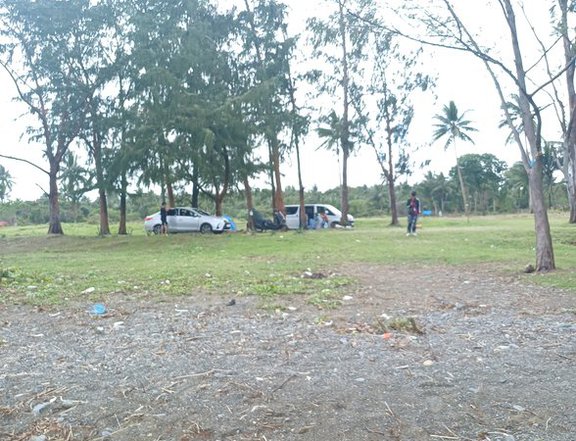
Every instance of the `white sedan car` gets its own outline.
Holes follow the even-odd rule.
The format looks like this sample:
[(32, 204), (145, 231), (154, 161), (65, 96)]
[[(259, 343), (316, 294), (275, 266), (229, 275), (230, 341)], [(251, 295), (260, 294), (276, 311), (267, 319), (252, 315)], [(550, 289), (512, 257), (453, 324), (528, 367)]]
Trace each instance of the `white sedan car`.
[[(168, 209), (167, 219), (168, 220), (168, 233), (195, 232), (207, 233), (211, 232), (218, 234), (230, 229), (230, 224), (224, 217), (214, 216), (207, 213), (200, 209), (187, 207), (177, 207)], [(161, 229), (161, 222), (160, 211), (146, 217), (144, 224), (145, 231), (149, 234), (159, 234)]]

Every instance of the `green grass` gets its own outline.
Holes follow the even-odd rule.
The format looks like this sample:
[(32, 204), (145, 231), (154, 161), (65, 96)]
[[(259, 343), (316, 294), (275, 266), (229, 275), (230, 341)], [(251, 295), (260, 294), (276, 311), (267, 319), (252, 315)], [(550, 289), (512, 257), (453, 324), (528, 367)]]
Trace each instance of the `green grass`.
[[(418, 264), (459, 265), (490, 264), (506, 272), (520, 273), (525, 266), (535, 261), (533, 217), (527, 215), (462, 218), (422, 218), (419, 237), (406, 237), (404, 227), (388, 227), (389, 219), (359, 219), (354, 230), (330, 230), (280, 233), (204, 235), (190, 234), (163, 236), (146, 236), (140, 224), (131, 226), (132, 235), (123, 236), (98, 237), (96, 225), (64, 225), (65, 237), (50, 237), (46, 236), (47, 227), (11, 227), (0, 230), (0, 301), (13, 301), (40, 304), (57, 303), (83, 298), (100, 299), (115, 295), (172, 295), (219, 294), (227, 296), (258, 295), (271, 305), (274, 298), (286, 294), (307, 294), (310, 303), (329, 306), (337, 301), (341, 289), (352, 282), (351, 278), (338, 275), (338, 269), (345, 263), (396, 265)], [(568, 224), (565, 215), (553, 213), (550, 217), (558, 270), (544, 275), (530, 276), (530, 282), (569, 288), (576, 287), (576, 241), (575, 226)], [(328, 277), (308, 278), (301, 276), (308, 270)]]

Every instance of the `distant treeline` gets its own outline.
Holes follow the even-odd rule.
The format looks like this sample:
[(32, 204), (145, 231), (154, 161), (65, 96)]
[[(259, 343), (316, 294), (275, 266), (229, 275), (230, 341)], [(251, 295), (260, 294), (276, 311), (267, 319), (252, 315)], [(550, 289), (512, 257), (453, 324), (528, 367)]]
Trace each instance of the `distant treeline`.
[[(421, 201), (422, 209), (428, 211), (433, 215), (457, 215), (463, 213), (461, 197), (456, 186), (449, 179), (444, 182), (442, 175), (429, 174), (425, 180), (414, 186), (404, 184), (397, 187), (398, 202), (400, 213), (404, 213), (404, 206), (411, 190), (416, 190)], [(514, 213), (529, 210), (527, 187), (511, 187), (504, 184), (493, 191), (471, 191), (470, 200), (471, 213), (477, 215), (503, 213)], [(389, 200), (386, 187), (382, 185), (349, 188), (350, 213), (356, 217), (387, 217), (390, 213)], [(0, 204), (0, 220), (14, 225), (49, 224), (49, 202), (47, 196), (34, 201), (8, 201)], [(61, 202), (62, 221), (67, 223), (82, 222), (99, 224), (99, 201), (86, 198), (73, 202), (64, 198)], [(143, 221), (144, 217), (159, 210), (162, 197), (152, 192), (139, 192), (130, 194), (127, 203), (127, 216), (129, 222)], [(224, 213), (238, 220), (246, 219), (246, 201), (242, 192), (236, 191), (227, 196), (224, 205)], [(314, 187), (305, 193), (305, 200), (309, 203), (326, 203), (340, 207), (340, 187), (323, 192)], [(560, 210), (569, 210), (565, 185), (556, 183), (549, 187), (548, 198), (549, 208)], [(256, 189), (253, 194), (255, 207), (263, 212), (271, 214), (272, 208), (272, 192), (268, 189)], [(119, 198), (112, 195), (108, 200), (110, 221), (112, 225), (119, 221)], [(288, 186), (284, 191), (286, 204), (298, 204), (298, 190)], [(214, 203), (209, 197), (200, 197), (199, 207), (210, 212), (214, 212)], [(181, 193), (176, 196), (176, 203), (180, 206), (191, 206), (191, 194)]]

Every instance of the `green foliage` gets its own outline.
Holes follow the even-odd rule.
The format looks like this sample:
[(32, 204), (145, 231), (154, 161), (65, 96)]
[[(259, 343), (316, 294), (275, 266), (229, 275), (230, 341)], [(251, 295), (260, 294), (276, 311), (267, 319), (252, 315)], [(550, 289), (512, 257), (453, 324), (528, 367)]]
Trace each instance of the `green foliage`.
[[(458, 161), (464, 180), (465, 186), (469, 189), (469, 202), (472, 212), (479, 213), (497, 212), (499, 199), (500, 191), (504, 183), (504, 172), (506, 169), (506, 163), (497, 159), (493, 154), (468, 154), (460, 157)], [(458, 177), (457, 167), (453, 167), (449, 172), (449, 176), (452, 181), (456, 181)], [(461, 189), (457, 188), (458, 196), (462, 198)]]
[(444, 105), (441, 113), (434, 117), (438, 122), (434, 125), (435, 129), (433, 136), (433, 140), (436, 141), (442, 138), (446, 137), (445, 150), (452, 145), (457, 139), (473, 143), (472, 139), (468, 134), (468, 132), (477, 131), (477, 129), (473, 127), (471, 121), (464, 119), (466, 112), (460, 114), (454, 102), (450, 101), (448, 105)]
[(5, 201), (9, 195), (11, 189), (13, 185), (13, 181), (11, 176), (9, 172), (3, 167), (5, 166), (0, 165), (0, 202)]

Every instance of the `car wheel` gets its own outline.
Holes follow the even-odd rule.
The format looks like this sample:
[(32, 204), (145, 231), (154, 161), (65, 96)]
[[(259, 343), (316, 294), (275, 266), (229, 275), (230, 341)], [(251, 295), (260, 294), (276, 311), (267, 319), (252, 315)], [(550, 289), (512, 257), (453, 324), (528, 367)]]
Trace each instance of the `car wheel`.
[(332, 222), (330, 225), (331, 228), (335, 228), (340, 224), (337, 222)]
[(155, 225), (153, 228), (153, 232), (156, 236), (157, 235), (161, 233), (161, 225)]
[(201, 225), (200, 229), (200, 233), (204, 234), (212, 232), (212, 228), (210, 224), (206, 223), (205, 223)]

